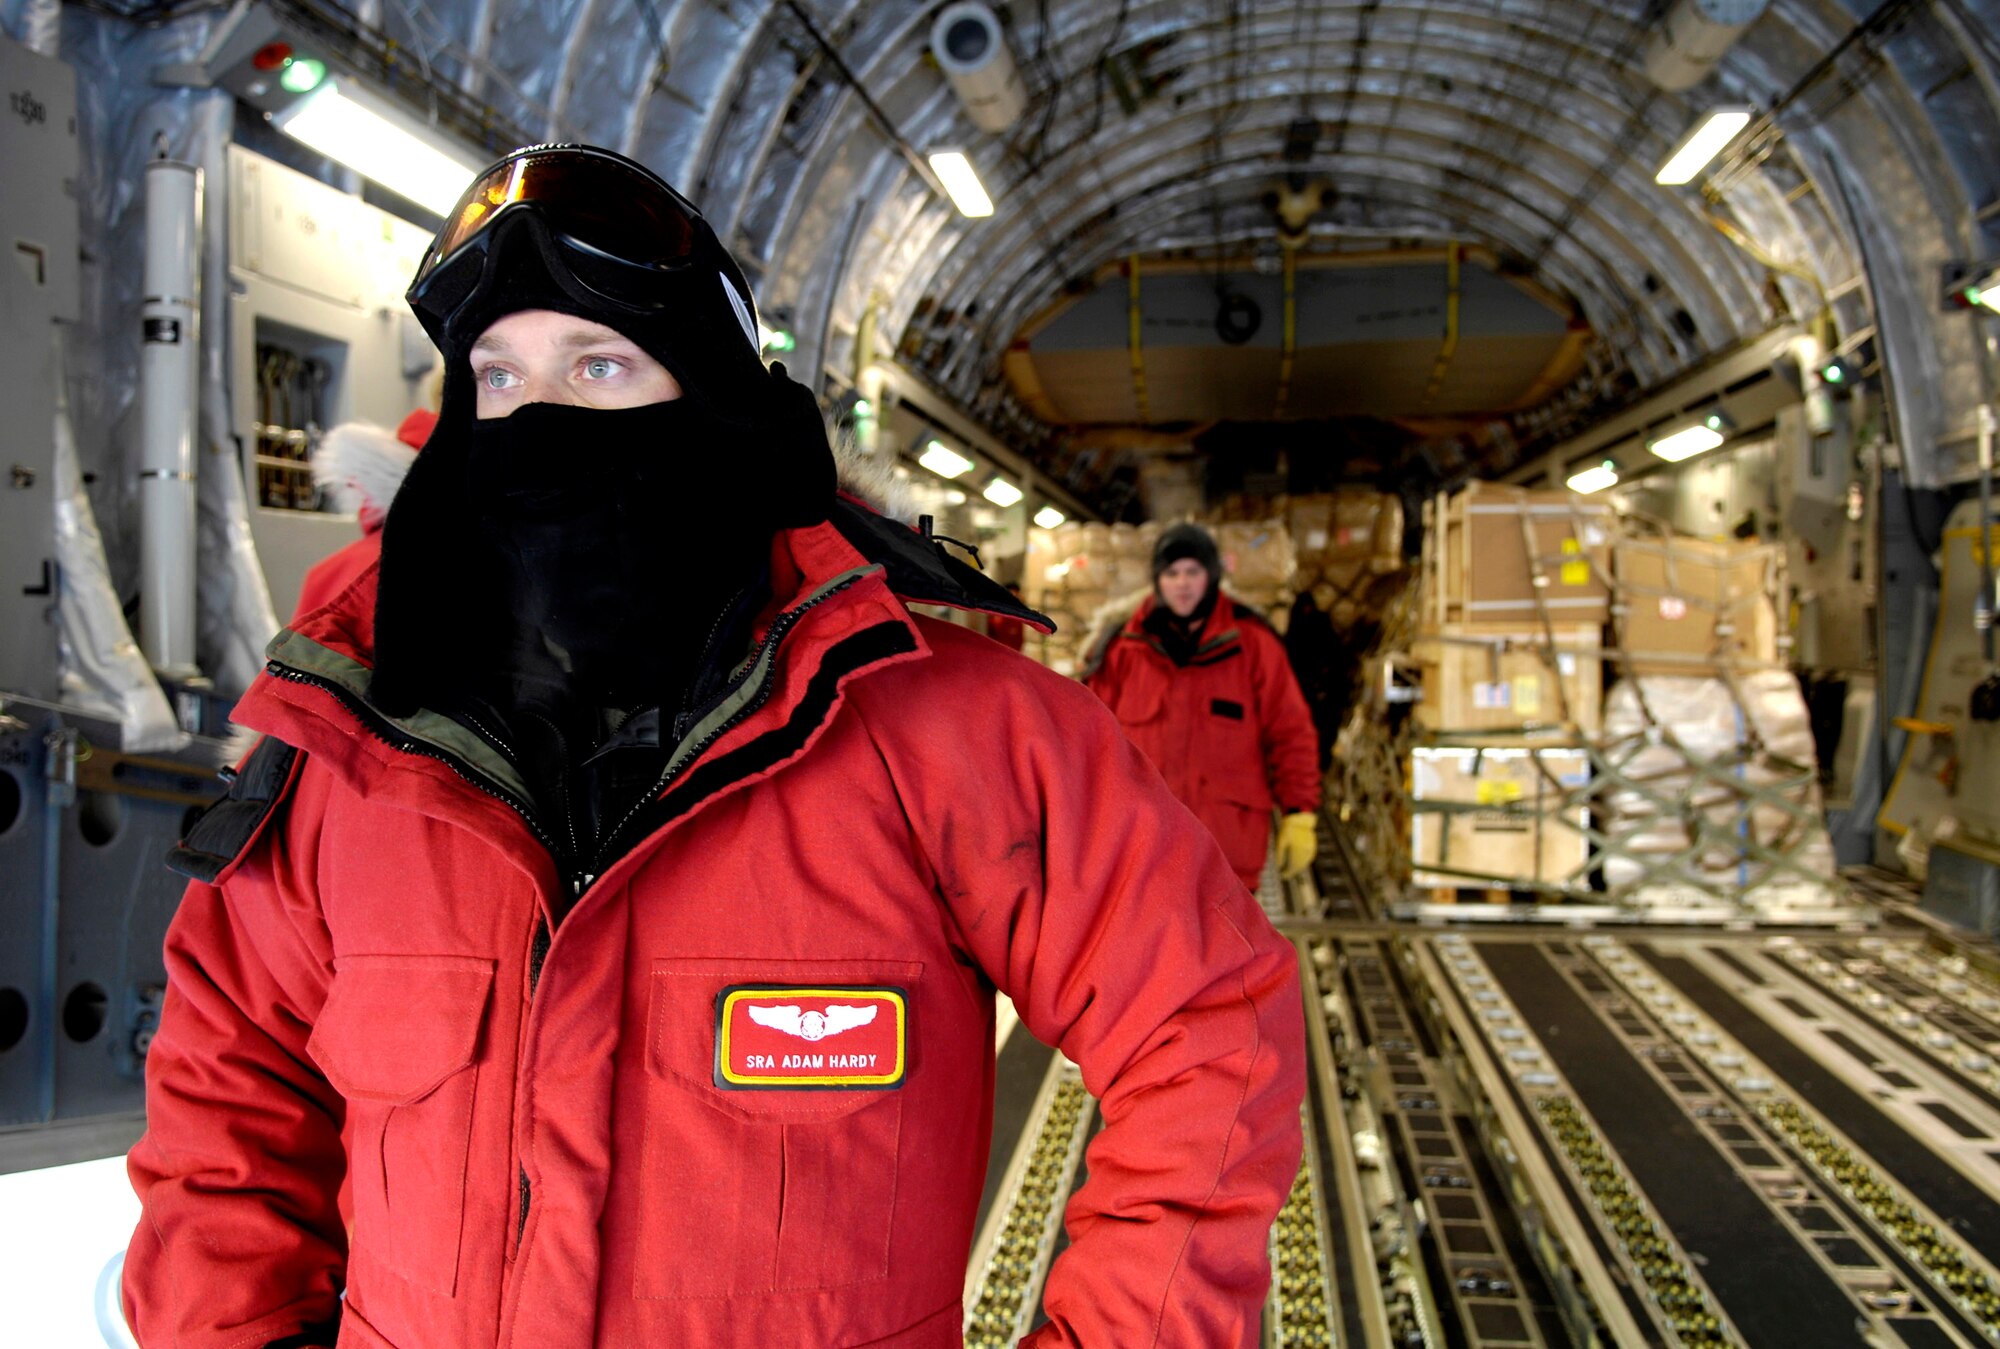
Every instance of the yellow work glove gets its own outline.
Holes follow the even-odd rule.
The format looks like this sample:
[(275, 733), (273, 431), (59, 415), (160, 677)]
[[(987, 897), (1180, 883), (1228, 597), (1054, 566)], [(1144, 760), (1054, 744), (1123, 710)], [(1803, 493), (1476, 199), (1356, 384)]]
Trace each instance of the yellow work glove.
[(1308, 811), (1286, 814), (1279, 822), (1276, 847), (1278, 872), (1282, 878), (1289, 880), (1306, 871), (1316, 858), (1318, 850), (1317, 825), (1317, 813)]

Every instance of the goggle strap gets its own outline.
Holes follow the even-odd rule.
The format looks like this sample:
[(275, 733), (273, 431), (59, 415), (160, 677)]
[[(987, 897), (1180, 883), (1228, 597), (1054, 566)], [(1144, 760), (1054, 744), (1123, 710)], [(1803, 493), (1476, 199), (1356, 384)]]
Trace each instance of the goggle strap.
[(718, 271), (717, 278), (737, 320), (753, 350), (761, 353), (762, 347), (758, 337), (755, 319), (742, 299), (724, 275)]

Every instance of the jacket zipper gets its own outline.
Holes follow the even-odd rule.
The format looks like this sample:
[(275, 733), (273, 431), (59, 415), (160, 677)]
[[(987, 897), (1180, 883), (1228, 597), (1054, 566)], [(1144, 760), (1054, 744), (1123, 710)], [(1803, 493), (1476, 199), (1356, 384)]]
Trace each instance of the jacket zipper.
[[(441, 762), (463, 780), (511, 807), (553, 857), (559, 848), (539, 823), (526, 803), (443, 751), (412, 736), (393, 737), (370, 710), (342, 686), (270, 660), (265, 669), (275, 678), (319, 688), (329, 693), (358, 719), (369, 732), (393, 747)], [(667, 768), (653, 790), (640, 800), (613, 829), (593, 860), (601, 859), (605, 851), (632, 820), (716, 740), (767, 702), (773, 682), (768, 672), (759, 689), (747, 703)], [(848, 588), (858, 577), (841, 582), (778, 617), (746, 664), (752, 669), (808, 611)], [(530, 958), (529, 999), (532, 1003), (541, 965), (553, 941), (545, 920), (538, 912)], [(531, 1185), (523, 1164), (519, 1169), (516, 1247), (523, 1237), (531, 1206)], [(603, 869), (572, 874), (573, 903)], [(474, 730), (511, 758), (515, 757), (508, 746), (476, 720), (470, 720)], [(676, 734), (682, 733), (677, 719)]]

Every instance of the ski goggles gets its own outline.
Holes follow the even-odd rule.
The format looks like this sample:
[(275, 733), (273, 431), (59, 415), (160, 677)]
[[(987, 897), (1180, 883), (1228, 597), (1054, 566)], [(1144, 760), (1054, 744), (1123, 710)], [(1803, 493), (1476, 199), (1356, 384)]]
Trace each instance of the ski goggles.
[(641, 312), (663, 304), (660, 281), (694, 261), (708, 230), (698, 210), (657, 176), (636, 163), (608, 151), (580, 145), (544, 145), (518, 150), (484, 170), (464, 192), (425, 254), (405, 298), (437, 340), (455, 312), (478, 286), (489, 242), (499, 221), (530, 209), (565, 256), (571, 277), (602, 299)]

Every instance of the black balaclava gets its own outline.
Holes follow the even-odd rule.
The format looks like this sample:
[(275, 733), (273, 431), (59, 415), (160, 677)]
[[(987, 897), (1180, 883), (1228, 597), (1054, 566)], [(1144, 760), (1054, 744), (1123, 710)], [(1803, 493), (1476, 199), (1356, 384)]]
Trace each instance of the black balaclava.
[[(1143, 624), (1156, 637), (1175, 664), (1185, 665), (1199, 646), (1199, 638), (1215, 608), (1222, 575), (1221, 555), (1212, 536), (1198, 525), (1185, 523), (1174, 525), (1163, 531), (1156, 543), (1151, 565), (1156, 601)], [(1158, 594), (1158, 579), (1168, 567), (1184, 559), (1196, 560), (1206, 571), (1209, 580), (1201, 601), (1186, 619), (1175, 615)]]
[[(757, 577), (775, 530), (823, 521), (834, 497), (835, 475), (817, 403), (808, 390), (765, 367), (740, 330), (689, 333), (690, 318), (714, 328), (714, 311), (634, 315), (567, 281), (539, 222), (518, 216), (496, 225), (475, 299), (456, 312), (442, 340), (446, 388), (437, 428), (395, 499), (385, 523), (370, 700), (390, 715), (451, 706), (466, 696), (626, 708), (676, 699), (685, 689), (717, 618)], [(610, 410), (531, 404), (504, 418), (479, 421), (469, 359), (473, 342), (498, 318), (532, 308), (569, 314), (614, 328), (676, 374), (683, 397), (647, 407)]]

